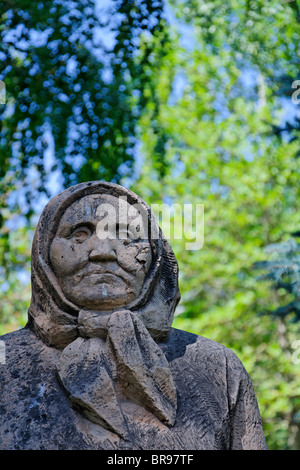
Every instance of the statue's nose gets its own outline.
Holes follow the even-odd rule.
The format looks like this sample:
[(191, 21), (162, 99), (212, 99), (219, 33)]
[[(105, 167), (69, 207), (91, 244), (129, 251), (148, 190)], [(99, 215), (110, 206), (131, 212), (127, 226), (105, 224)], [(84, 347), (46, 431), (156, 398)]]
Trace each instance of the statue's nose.
[(102, 240), (97, 239), (97, 246), (93, 248), (91, 252), (90, 253), (89, 257), (91, 261), (112, 261), (117, 259), (116, 252), (113, 246), (113, 245), (112, 241), (108, 239)]

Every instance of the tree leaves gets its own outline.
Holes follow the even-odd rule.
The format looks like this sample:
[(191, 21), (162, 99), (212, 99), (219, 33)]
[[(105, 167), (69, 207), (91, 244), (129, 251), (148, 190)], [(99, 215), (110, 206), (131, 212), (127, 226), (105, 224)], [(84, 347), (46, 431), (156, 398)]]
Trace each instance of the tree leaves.
[[(21, 275), (26, 276), (30, 260), (31, 228), (36, 222), (36, 217), (49, 198), (64, 188), (82, 181), (101, 180), (119, 182), (121, 178), (132, 175), (136, 143), (136, 128), (142, 111), (149, 99), (145, 91), (149, 83), (153, 67), (153, 52), (156, 42), (163, 42), (166, 36), (164, 19), (162, 14), (163, 4), (161, 0), (113, 1), (105, 4), (91, 0), (46, 0), (38, 1), (0, 1), (0, 80), (4, 81), (6, 89), (6, 104), (0, 106), (0, 249), (1, 269), (0, 273), (1, 305), (1, 319), (5, 322), (14, 311), (25, 311), (28, 304), (28, 296), (22, 300)], [(14, 252), (19, 249), (25, 256), (15, 257)], [(11, 298), (12, 305), (8, 308), (7, 298)], [(16, 291), (21, 297), (15, 299)]]
[[(27, 190), (27, 201), (29, 206), (35, 190), (41, 188), (46, 191), (48, 174), (56, 165), (64, 176), (64, 186), (87, 180), (99, 179), (119, 181), (122, 176), (131, 173), (134, 154), (136, 125), (145, 99), (143, 91), (149, 80), (143, 69), (150, 59), (152, 48), (151, 36), (163, 31), (162, 6), (161, 1), (114, 2), (111, 11), (98, 12), (93, 1), (81, 0), (77, 2), (55, 0), (41, 2), (1, 3), (2, 19), (0, 53), (3, 59), (0, 75), (6, 86), (8, 101), (1, 114), (0, 165), (2, 177), (13, 168), (17, 168)], [(49, 135), (52, 136), (55, 153), (51, 168), (45, 169), (45, 153), (49, 145)], [(29, 170), (33, 165), (36, 169), (40, 179), (33, 189)], [(142, 32), (149, 35), (146, 47), (140, 48)], [(104, 37), (101, 28), (111, 33), (110, 40)]]
[[(282, 292), (268, 289), (268, 284), (257, 279), (252, 269), (253, 263), (265, 260), (264, 246), (289, 240), (291, 232), (299, 230), (299, 164), (296, 157), (299, 147), (296, 141), (278, 138), (273, 126), (283, 121), (282, 117), (280, 77), (287, 72), (292, 79), (297, 78), (296, 44), (300, 31), (292, 8), (287, 4), (235, 1), (225, 2), (180, 2), (172, 1), (176, 13), (177, 41), (173, 35), (173, 45), (155, 75), (156, 103), (156, 125), (165, 136), (164, 151), (158, 150), (151, 120), (152, 110), (149, 105), (140, 123), (144, 163), (140, 177), (132, 188), (150, 203), (166, 201), (183, 205), (203, 203), (205, 222), (204, 246), (201, 250), (190, 252), (185, 249), (186, 238), (170, 240), (179, 262), (182, 298), (175, 321), (175, 326), (209, 337), (233, 349), (243, 361), (255, 385), (265, 424), (267, 441), (270, 448), (288, 448), (299, 444), (288, 441), (291, 417), (299, 402), (296, 391), (299, 374), (291, 360), (293, 339), (297, 338), (297, 325), (288, 325), (284, 334), (280, 330), (283, 319), (258, 315), (263, 311), (276, 310)], [(163, 176), (151, 162), (154, 152), (167, 162), (168, 171)], [(165, 99), (176, 86), (176, 75), (180, 72), (185, 79), (175, 100)], [(288, 346), (281, 347), (283, 336)], [(287, 305), (294, 299), (286, 296)], [(194, 38), (187, 44), (186, 36)], [(267, 395), (270, 388), (275, 394)]]

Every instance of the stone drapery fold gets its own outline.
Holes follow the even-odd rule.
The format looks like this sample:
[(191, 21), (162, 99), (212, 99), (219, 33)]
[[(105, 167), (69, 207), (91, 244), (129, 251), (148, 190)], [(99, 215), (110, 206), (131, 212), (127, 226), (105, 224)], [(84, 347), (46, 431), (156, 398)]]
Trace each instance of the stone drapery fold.
[[(61, 384), (70, 398), (73, 407), (79, 410), (92, 421), (98, 423), (125, 438), (127, 433), (126, 421), (121, 408), (122, 399), (135, 400), (167, 425), (173, 426), (176, 413), (176, 391), (168, 363), (157, 343), (166, 337), (172, 324), (174, 311), (180, 299), (178, 284), (178, 265), (172, 249), (160, 229), (150, 209), (144, 201), (128, 189), (112, 183), (95, 181), (76, 185), (65, 190), (49, 201), (41, 214), (35, 234), (32, 247), (32, 299), (28, 314), (28, 327), (32, 329), (43, 342), (62, 351), (61, 358), (57, 369)], [(149, 238), (152, 252), (152, 262), (145, 279), (143, 287), (138, 298), (126, 306), (126, 311), (106, 314), (88, 311), (72, 303), (64, 294), (52, 268), (49, 254), (51, 245), (62, 217), (68, 207), (80, 198), (97, 194), (126, 198), (129, 204), (137, 204), (148, 216), (148, 234), (158, 234), (155, 238)]]
[(108, 319), (106, 339), (94, 336), (90, 338), (78, 338), (63, 350), (57, 369), (60, 382), (70, 399), (72, 406), (86, 416), (89, 420), (114, 432), (126, 440), (128, 433), (126, 418), (123, 414), (121, 403), (125, 400), (133, 401), (151, 412), (167, 426), (173, 426), (176, 418), (177, 399), (175, 387), (169, 365), (162, 351), (152, 338), (140, 319), (130, 311), (115, 311)]

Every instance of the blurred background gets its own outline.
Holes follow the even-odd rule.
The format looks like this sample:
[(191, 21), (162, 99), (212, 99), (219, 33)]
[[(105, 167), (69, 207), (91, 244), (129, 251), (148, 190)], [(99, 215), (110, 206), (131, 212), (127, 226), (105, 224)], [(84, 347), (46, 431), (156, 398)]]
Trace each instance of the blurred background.
[(251, 378), (258, 400), (268, 447), (272, 449), (300, 449), (300, 193), (299, 176), (300, 130), (300, 10), (298, 1), (276, 0), (151, 0), (50, 0), (44, 1), (0, 0), (0, 85), (0, 260), (0, 335), (22, 327), (26, 324), (30, 294), (30, 251), (34, 230), (41, 211), (50, 198), (65, 188), (82, 181), (103, 180), (119, 183), (135, 191), (149, 204), (204, 204), (205, 222), (204, 246), (199, 250), (186, 250), (186, 240), (170, 239), (179, 263), (182, 298), (172, 326), (208, 337), (232, 349), (244, 364)]

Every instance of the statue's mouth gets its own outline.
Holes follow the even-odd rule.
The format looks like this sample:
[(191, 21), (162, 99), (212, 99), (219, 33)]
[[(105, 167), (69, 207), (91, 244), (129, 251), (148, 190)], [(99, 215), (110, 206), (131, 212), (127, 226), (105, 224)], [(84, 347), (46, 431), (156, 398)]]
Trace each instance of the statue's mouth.
[(109, 283), (116, 278), (118, 277), (120, 277), (115, 274), (109, 272), (97, 271), (91, 271), (93, 272), (88, 272), (82, 277), (86, 278), (89, 277), (94, 280), (99, 280), (99, 282), (107, 282)]

